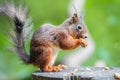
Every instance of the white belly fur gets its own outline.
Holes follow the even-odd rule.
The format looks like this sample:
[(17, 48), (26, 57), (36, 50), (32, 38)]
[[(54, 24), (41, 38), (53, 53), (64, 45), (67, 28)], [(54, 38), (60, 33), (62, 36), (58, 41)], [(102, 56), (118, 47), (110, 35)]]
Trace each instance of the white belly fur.
[(54, 46), (53, 49), (54, 52), (53, 55), (51, 63), (51, 65), (53, 65), (56, 59), (60, 49), (59, 48)]

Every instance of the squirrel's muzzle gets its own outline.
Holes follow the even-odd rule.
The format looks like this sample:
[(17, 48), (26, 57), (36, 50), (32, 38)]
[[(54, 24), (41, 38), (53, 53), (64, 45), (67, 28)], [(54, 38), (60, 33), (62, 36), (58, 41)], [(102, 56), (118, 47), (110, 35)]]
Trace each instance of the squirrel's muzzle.
[(88, 37), (88, 35), (86, 34), (80, 34), (82, 35), (77, 35), (76, 38), (79, 38), (77, 39), (82, 38), (84, 39)]
[(80, 37), (84, 39), (88, 37), (88, 35), (86, 34), (84, 34)]

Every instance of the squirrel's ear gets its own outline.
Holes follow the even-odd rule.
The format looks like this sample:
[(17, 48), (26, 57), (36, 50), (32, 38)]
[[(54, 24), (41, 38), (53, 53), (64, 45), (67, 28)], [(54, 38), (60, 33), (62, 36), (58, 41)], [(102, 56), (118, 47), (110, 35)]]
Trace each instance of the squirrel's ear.
[(75, 23), (79, 21), (77, 14), (74, 14), (72, 18), (70, 19), (69, 23), (71, 24)]

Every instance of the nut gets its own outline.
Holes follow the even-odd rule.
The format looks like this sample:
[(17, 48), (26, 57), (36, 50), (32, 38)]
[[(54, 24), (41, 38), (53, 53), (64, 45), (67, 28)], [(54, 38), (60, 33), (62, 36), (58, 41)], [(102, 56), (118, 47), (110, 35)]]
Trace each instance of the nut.
[(73, 69), (75, 70), (71, 72), (71, 75), (73, 75), (79, 70), (77, 69)]
[(111, 68), (108, 67), (104, 67), (105, 70), (109, 70)]
[(114, 77), (116, 80), (120, 80), (120, 73), (114, 73)]

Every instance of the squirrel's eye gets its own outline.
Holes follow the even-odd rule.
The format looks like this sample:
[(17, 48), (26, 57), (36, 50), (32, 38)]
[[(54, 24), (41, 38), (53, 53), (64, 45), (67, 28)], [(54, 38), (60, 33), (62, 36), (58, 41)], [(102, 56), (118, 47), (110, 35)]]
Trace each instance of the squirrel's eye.
[(78, 26), (78, 29), (82, 29), (82, 27), (80, 26)]

